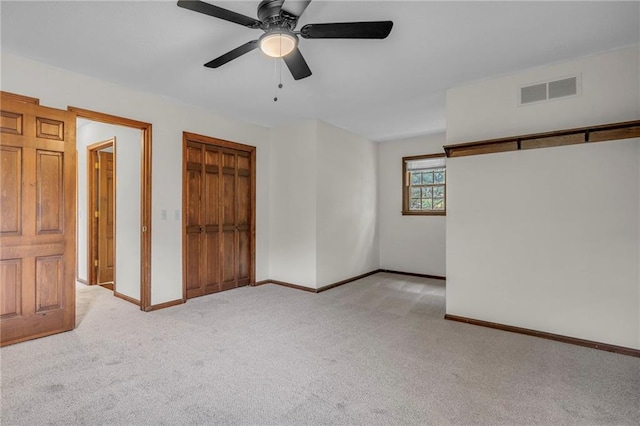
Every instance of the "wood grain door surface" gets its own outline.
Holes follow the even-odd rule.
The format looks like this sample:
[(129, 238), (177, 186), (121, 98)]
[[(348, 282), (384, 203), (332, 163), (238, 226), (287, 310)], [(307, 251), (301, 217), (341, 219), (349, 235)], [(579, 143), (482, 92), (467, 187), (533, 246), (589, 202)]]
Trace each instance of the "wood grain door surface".
[(30, 103), (16, 101), (1, 94), (0, 163), (0, 319), (1, 344), (5, 345), (73, 329), (75, 324), (76, 180), (75, 114)]
[(186, 140), (184, 149), (185, 163), (184, 185), (185, 189), (185, 238), (184, 257), (186, 297), (190, 298), (251, 284), (252, 275), (252, 191), (252, 153), (199, 142)]
[(114, 265), (115, 261), (114, 220), (115, 215), (114, 192), (114, 168), (113, 153), (102, 151), (98, 153), (98, 180), (99, 184), (98, 193), (99, 193), (98, 216), (98, 284), (106, 283), (114, 281)]

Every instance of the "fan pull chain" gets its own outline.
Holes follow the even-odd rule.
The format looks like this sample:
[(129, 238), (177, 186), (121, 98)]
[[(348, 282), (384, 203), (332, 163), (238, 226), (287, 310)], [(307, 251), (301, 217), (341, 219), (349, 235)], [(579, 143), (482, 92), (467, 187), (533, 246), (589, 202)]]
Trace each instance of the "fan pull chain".
[[(283, 88), (282, 79), (282, 67), (280, 62), (277, 57), (275, 60), (275, 76), (277, 81), (279, 81), (278, 85), (277, 86), (278, 90)], [(274, 97), (272, 101), (277, 102), (278, 100), (277, 93), (277, 89)]]

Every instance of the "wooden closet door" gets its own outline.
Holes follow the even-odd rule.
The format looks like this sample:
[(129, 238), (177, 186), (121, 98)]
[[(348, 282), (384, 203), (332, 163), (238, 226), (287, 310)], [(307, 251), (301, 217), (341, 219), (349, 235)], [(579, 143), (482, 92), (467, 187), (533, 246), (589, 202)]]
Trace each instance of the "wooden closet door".
[[(185, 176), (184, 180), (185, 202), (184, 266), (185, 296), (190, 298), (250, 284), (253, 280), (254, 214), (254, 199), (255, 177), (253, 172), (254, 148), (202, 136), (185, 133)], [(247, 151), (229, 148), (236, 145), (246, 147)]]
[(237, 212), (236, 217), (236, 253), (237, 265), (236, 274), (237, 286), (242, 286), (250, 284), (251, 280), (251, 266), (252, 220), (252, 199), (251, 195), (252, 171), (251, 157), (250, 153), (238, 151), (237, 156), (236, 199)]
[(250, 284), (251, 219), (251, 161), (249, 153), (237, 150), (223, 149), (221, 153), (223, 161), (222, 176), (221, 204), (222, 208), (221, 259), (222, 278), (221, 289), (225, 290)]
[(204, 289), (201, 270), (202, 266), (201, 256), (202, 248), (202, 221), (203, 211), (202, 192), (203, 170), (203, 145), (195, 142), (187, 142), (184, 152), (185, 164), (184, 189), (185, 193), (184, 200), (185, 207), (183, 216), (185, 224), (184, 251), (184, 275), (186, 298), (190, 298), (204, 295)]
[(220, 174), (220, 152), (217, 147), (208, 145), (203, 145), (204, 153), (204, 178), (203, 193), (202, 197), (205, 201), (202, 207), (203, 226), (204, 230), (202, 233), (201, 260), (203, 266), (202, 271), (201, 279), (204, 286), (204, 293), (208, 294), (220, 291), (220, 258), (221, 254), (220, 241)]
[(221, 286), (223, 290), (234, 288), (238, 286), (236, 274), (237, 266), (237, 204), (236, 200), (237, 196), (237, 184), (236, 180), (237, 166), (237, 155), (236, 151), (226, 149), (222, 151), (222, 186), (220, 203), (222, 208), (221, 215), (222, 228), (221, 231), (221, 252), (222, 256), (221, 263), (222, 281)]
[(13, 100), (2, 94), (1, 98), (0, 179), (0, 319), (1, 344), (5, 345), (73, 329), (75, 325), (75, 269), (76, 171), (75, 114)]

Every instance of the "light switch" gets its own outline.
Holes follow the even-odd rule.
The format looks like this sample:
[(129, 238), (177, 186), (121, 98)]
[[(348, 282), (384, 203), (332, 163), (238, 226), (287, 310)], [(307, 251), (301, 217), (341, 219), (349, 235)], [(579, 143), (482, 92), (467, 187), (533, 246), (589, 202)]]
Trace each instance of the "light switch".
[(162, 209), (161, 212), (161, 220), (167, 220), (167, 211), (166, 209)]
[(179, 219), (180, 221), (180, 210), (175, 210), (174, 213), (174, 220), (178, 221)]

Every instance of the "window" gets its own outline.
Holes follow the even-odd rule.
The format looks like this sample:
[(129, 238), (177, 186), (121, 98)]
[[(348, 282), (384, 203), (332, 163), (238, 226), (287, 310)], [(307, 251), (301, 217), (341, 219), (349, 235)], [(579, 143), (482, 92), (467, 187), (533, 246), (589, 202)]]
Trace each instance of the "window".
[(402, 213), (405, 215), (446, 215), (446, 179), (445, 154), (434, 154), (432, 155), (427, 155), (407, 157), (403, 157), (403, 206)]

